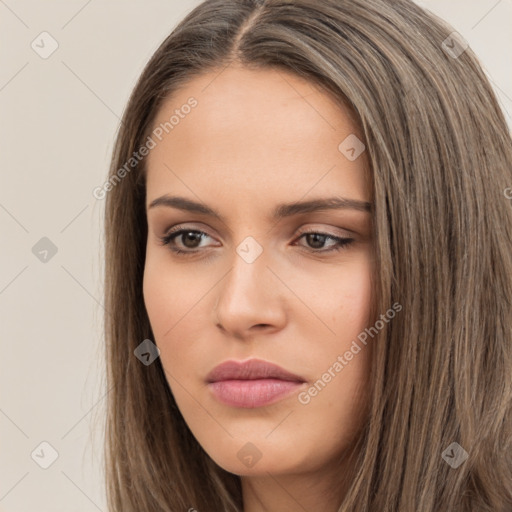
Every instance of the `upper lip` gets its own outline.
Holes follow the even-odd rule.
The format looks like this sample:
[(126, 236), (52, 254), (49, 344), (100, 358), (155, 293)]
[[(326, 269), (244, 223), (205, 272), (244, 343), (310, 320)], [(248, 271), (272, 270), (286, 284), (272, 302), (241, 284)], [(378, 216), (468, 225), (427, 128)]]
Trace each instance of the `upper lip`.
[(289, 381), (306, 382), (303, 378), (284, 369), (275, 364), (265, 361), (257, 359), (252, 359), (245, 361), (229, 360), (222, 363), (217, 366), (208, 374), (206, 379), (208, 383), (227, 380), (244, 380), (267, 379), (271, 378)]

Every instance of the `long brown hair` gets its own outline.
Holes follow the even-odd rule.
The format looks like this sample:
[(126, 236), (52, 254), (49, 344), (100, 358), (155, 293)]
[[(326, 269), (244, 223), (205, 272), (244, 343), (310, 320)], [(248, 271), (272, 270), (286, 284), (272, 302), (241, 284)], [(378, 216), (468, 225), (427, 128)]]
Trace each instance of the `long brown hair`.
[[(354, 477), (339, 511), (475, 511), (510, 512), (512, 508), (512, 203), (503, 191), (512, 185), (512, 145), (508, 127), (489, 83), (471, 49), (462, 46), (449, 25), (407, 0), (207, 0), (192, 11), (164, 41), (144, 70), (130, 98), (116, 142), (108, 182), (102, 193), (106, 201), (106, 372), (108, 392), (105, 449), (108, 506), (111, 512), (203, 511), (243, 511), (240, 478), (217, 466), (193, 437), (175, 403), (159, 359), (147, 367), (134, 356), (134, 349), (144, 340), (153, 338), (142, 295), (146, 237), (144, 158), (130, 161), (143, 145), (162, 101), (197, 75), (238, 62), (247, 67), (287, 70), (316, 84), (341, 103), (350, 105), (362, 129), (370, 161), (374, 200), (373, 221), (377, 262), (374, 311), (384, 311), (396, 301), (404, 308), (373, 342), (370, 415), (361, 434), (361, 450)], [(468, 456), (457, 468), (450, 461), (454, 454)]]

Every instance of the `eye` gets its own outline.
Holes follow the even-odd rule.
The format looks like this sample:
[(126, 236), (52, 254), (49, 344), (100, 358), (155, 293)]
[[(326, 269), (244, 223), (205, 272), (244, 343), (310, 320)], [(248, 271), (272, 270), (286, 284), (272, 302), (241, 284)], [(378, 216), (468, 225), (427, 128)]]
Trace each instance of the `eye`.
[[(196, 250), (199, 246), (196, 244), (200, 243), (203, 237), (209, 237), (209, 235), (202, 231), (190, 229), (175, 229), (164, 236), (160, 238), (162, 245), (168, 245), (173, 252), (177, 254), (191, 254), (197, 252)], [(175, 239), (181, 239), (181, 246), (185, 248), (185, 251), (176, 246)]]
[[(310, 246), (310, 248), (306, 248), (309, 252), (318, 253), (329, 253), (333, 251), (338, 251), (348, 246), (355, 241), (353, 239), (340, 237), (326, 233), (311, 230), (302, 233), (298, 240), (305, 239)], [(324, 247), (326, 240), (331, 240), (333, 243), (330, 248), (322, 250), (318, 250), (320, 246)]]
[[(171, 251), (176, 254), (183, 255), (192, 255), (199, 252), (201, 242), (205, 237), (212, 238), (207, 233), (199, 230), (189, 229), (180, 229), (177, 227), (164, 236), (160, 238), (162, 245), (168, 245)], [(305, 239), (309, 247), (304, 247), (308, 252), (315, 253), (329, 253), (335, 251), (339, 251), (354, 242), (354, 239), (340, 237), (330, 234), (312, 230), (301, 233), (297, 240)], [(332, 242), (330, 248), (326, 249), (322, 249), (328, 240)]]

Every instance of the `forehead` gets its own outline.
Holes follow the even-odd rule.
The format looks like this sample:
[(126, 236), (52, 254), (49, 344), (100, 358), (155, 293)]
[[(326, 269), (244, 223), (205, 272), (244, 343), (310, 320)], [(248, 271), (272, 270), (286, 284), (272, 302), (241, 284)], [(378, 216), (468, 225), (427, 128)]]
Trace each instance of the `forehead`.
[[(148, 201), (158, 192), (180, 190), (197, 193), (214, 189), (227, 200), (232, 192), (270, 197), (277, 194), (281, 199), (284, 193), (290, 199), (299, 199), (312, 190), (314, 196), (340, 188), (340, 194), (358, 199), (367, 199), (367, 160), (364, 152), (354, 161), (349, 160), (339, 149), (340, 144), (349, 137), (363, 138), (352, 114), (317, 86), (290, 73), (272, 69), (249, 70), (241, 67), (231, 66), (198, 76), (178, 90), (164, 102), (155, 119), (153, 128), (168, 126), (147, 158), (147, 172)], [(194, 108), (182, 107), (191, 104), (190, 97), (196, 102)]]

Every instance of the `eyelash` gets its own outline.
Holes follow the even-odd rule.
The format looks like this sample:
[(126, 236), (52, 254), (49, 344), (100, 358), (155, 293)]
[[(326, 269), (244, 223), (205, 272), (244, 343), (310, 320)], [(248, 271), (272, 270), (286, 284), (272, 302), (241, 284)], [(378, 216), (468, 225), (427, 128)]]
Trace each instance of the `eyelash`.
[[(170, 243), (174, 241), (174, 239), (184, 234), (189, 233), (204, 235), (209, 237), (208, 233), (199, 230), (189, 229), (179, 229), (177, 228), (162, 237), (159, 237), (161, 241), (161, 245), (168, 245), (170, 250), (177, 255), (184, 256), (191, 256), (200, 252), (200, 249), (192, 250), (182, 250), (175, 247)], [(331, 248), (326, 250), (308, 249), (305, 251), (316, 254), (322, 254), (336, 252), (346, 248), (354, 242), (354, 239), (350, 238), (343, 238), (317, 231), (312, 230), (310, 231), (305, 231), (301, 233), (297, 240), (299, 240), (306, 235), (311, 234), (315, 234), (337, 242), (338, 243)]]

